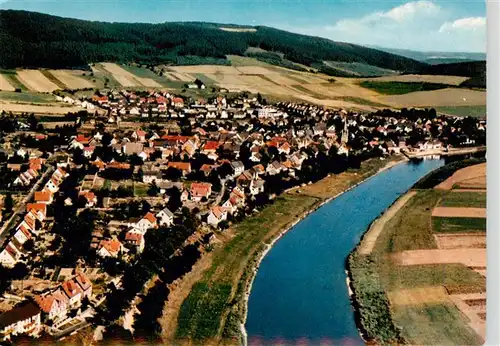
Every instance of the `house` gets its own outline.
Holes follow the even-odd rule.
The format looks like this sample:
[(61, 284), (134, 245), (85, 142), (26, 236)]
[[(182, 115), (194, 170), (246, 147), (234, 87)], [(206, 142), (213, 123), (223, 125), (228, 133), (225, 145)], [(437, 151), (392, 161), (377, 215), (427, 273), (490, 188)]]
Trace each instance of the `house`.
[(23, 244), (28, 240), (32, 238), (32, 234), (24, 227), (20, 227), (16, 232), (14, 235), (14, 238), (21, 244)]
[(113, 239), (109, 240), (101, 240), (98, 246), (98, 248), (97, 252), (99, 256), (104, 257), (117, 257), (121, 251), (122, 247), (121, 242), (116, 239)]
[(85, 297), (90, 298), (92, 294), (92, 284), (90, 280), (82, 273), (78, 272), (74, 278), (73, 278), (79, 286), (82, 291), (83, 297)]
[(191, 200), (197, 202), (201, 201), (204, 197), (207, 198), (209, 197), (212, 191), (212, 184), (208, 183), (192, 183), (190, 189)]
[(137, 129), (139, 130), (134, 131), (132, 135), (132, 139), (133, 138), (137, 141), (141, 142), (145, 142), (146, 140), (146, 132), (141, 129)]
[(230, 164), (233, 171), (233, 177), (236, 177), (242, 174), (243, 173), (245, 168), (244, 167), (243, 163), (240, 161), (234, 161), (230, 163)]
[(250, 184), (250, 194), (252, 195), (256, 195), (264, 192), (264, 180), (260, 179), (254, 179)]
[(181, 171), (183, 175), (189, 174), (191, 171), (191, 164), (188, 162), (168, 162), (168, 166), (169, 168), (171, 167), (177, 169)]
[(45, 190), (41, 191), (36, 191), (34, 194), (34, 199), (35, 203), (51, 204), (53, 200), (53, 197), (52, 193), (48, 190)]
[(159, 183), (163, 181), (162, 173), (158, 171), (143, 171), (143, 176), (142, 181), (145, 183), (149, 184), (155, 182), (155, 183)]
[(222, 221), (226, 220), (227, 218), (227, 211), (223, 210), (225, 209), (219, 206), (216, 206), (211, 209), (209, 214), (207, 218), (207, 223), (211, 225), (216, 226)]
[(79, 196), (84, 198), (86, 204), (85, 205), (86, 208), (94, 207), (97, 203), (97, 197), (93, 192), (89, 191), (83, 191), (79, 193)]
[(6, 340), (13, 336), (21, 334), (26, 334), (34, 336), (40, 332), (41, 326), (41, 311), (37, 305), (30, 301), (1, 314), (0, 317), (0, 334), (2, 340)]
[(0, 252), (0, 263), (4, 266), (8, 268), (13, 268), (17, 262), (18, 258), (17, 252), (8, 245)]
[(236, 180), (239, 185), (244, 186), (249, 186), (254, 178), (254, 176), (249, 170), (245, 171), (240, 175), (238, 176)]
[(156, 217), (160, 226), (169, 226), (173, 223), (174, 219), (174, 214), (167, 208), (165, 208), (156, 214)]
[(125, 236), (125, 243), (128, 245), (136, 247), (136, 248), (139, 253), (143, 251), (145, 246), (145, 242), (143, 234), (132, 231), (128, 231)]
[(45, 219), (47, 211), (47, 204), (43, 203), (28, 203), (26, 206), (26, 211), (31, 214), (37, 219), (41, 222)]
[(143, 234), (145, 234), (149, 229), (158, 227), (157, 226), (157, 220), (155, 216), (150, 212), (148, 212), (144, 217), (139, 220), (138, 221), (129, 223), (128, 226), (133, 228), (137, 231)]
[(203, 164), (200, 168), (200, 171), (204, 173), (205, 176), (208, 176), (212, 171), (218, 167), (218, 165)]
[(42, 295), (36, 295), (34, 298), (35, 303), (37, 304), (40, 309), (42, 313), (42, 318), (45, 320), (49, 320), (56, 321), (64, 319), (66, 317), (68, 310), (68, 299), (62, 291), (59, 288), (58, 290)]
[(83, 298), (83, 292), (81, 288), (73, 279), (66, 281), (61, 284), (61, 287), (64, 293), (68, 300), (68, 306), (71, 308), (75, 307), (80, 305)]

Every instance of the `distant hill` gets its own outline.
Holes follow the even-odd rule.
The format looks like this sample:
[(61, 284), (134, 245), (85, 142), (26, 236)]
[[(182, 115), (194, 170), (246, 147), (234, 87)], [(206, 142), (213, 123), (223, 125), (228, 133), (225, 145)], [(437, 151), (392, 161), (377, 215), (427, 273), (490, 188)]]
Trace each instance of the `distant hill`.
[(374, 46), (370, 47), (373, 48), (390, 53), (402, 56), (430, 64), (442, 64), (463, 62), (476, 61), (481, 61), (486, 60), (486, 53), (453, 52), (427, 52), (417, 51), (402, 49), (395, 49)]
[(105, 61), (122, 62), (137, 62), (145, 64), (169, 63), (176, 64), (204, 64), (208, 60), (212, 63), (229, 64), (226, 55), (245, 55), (250, 47), (275, 54), (265, 58), (272, 63), (286, 66), (294, 63), (309, 66), (318, 66), (327, 69), (323, 61), (332, 61), (361, 64), (393, 71), (408, 72), (418, 71), (426, 67), (424, 63), (401, 56), (353, 44), (337, 42), (322, 38), (306, 36), (262, 26), (255, 27), (196, 22), (177, 22), (158, 24), (124, 23), (106, 23), (65, 18), (27, 11), (0, 10), (0, 67), (8, 68), (21, 67), (43, 67), (58, 68), (81, 67), (93, 62)]

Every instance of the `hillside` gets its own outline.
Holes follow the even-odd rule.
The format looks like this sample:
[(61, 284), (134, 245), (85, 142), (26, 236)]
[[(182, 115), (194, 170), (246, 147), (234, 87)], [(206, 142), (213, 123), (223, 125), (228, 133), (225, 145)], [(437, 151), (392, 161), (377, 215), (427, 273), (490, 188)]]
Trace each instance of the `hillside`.
[[(327, 39), (296, 34), (263, 26), (249, 27), (196, 22), (152, 24), (130, 23), (105, 23), (65, 18), (27, 11), (1, 10), (0, 15), (0, 66), (5, 68), (24, 67), (45, 67), (56, 68), (83, 67), (90, 63), (102, 61), (127, 62), (133, 61), (148, 64), (170, 63), (175, 65), (204, 64), (208, 58), (210, 64), (229, 64), (226, 55), (236, 55), (243, 56), (251, 46), (267, 52), (278, 53), (282, 60), (308, 66), (323, 65), (323, 61), (334, 61), (364, 64), (390, 70), (410, 72), (425, 68), (426, 64), (410, 59), (382, 51), (348, 43), (335, 42)], [(280, 64), (279, 59), (275, 59), (273, 63)]]

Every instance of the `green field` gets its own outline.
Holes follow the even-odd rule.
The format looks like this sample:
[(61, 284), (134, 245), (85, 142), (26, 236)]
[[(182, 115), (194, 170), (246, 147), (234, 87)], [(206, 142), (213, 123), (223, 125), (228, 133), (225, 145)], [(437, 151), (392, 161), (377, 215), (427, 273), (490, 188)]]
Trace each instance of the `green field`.
[(0, 91), (0, 100), (5, 100), (23, 103), (42, 103), (40, 104), (48, 103), (52, 103), (56, 102), (55, 97), (51, 94), (47, 94), (27, 91), (19, 92), (4, 91)]
[(427, 190), (418, 193), (410, 199), (392, 219), (387, 222), (382, 233), (378, 238), (374, 250), (375, 254), (382, 256), (387, 253), (429, 248), (437, 248), (431, 226), (431, 210), (440, 199), (443, 193), (435, 190)]
[(463, 117), (468, 117), (466, 116), (474, 117), (478, 118), (485, 117), (487, 112), (486, 105), (480, 105), (478, 106), (443, 106), (433, 107), (439, 113), (443, 113), (449, 115), (453, 115)]
[(433, 224), (433, 228), (434, 232), (441, 233), (448, 233), (471, 232), (486, 232), (486, 218), (473, 218), (451, 217), (432, 217)]
[(234, 237), (226, 243), (224, 247), (214, 250), (213, 259), (210, 269), (205, 272), (203, 280), (196, 285), (182, 305), (176, 332), (177, 338), (190, 338), (196, 340), (203, 340), (220, 336), (222, 334), (224, 338), (230, 339), (239, 335), (239, 324), (233, 322), (240, 319), (241, 312), (237, 304), (230, 304), (230, 301), (239, 302), (244, 284), (250, 269), (248, 267), (255, 259), (255, 255), (263, 249), (263, 245), (272, 238), (275, 234), (318, 201), (317, 198), (298, 195), (286, 195), (278, 198), (275, 202), (264, 209), (257, 215), (247, 218), (233, 228)]
[(408, 343), (412, 344), (431, 345), (477, 345), (481, 344), (481, 340), (475, 332), (467, 325), (468, 321), (453, 304), (441, 304), (439, 305), (424, 305), (409, 307), (395, 308), (394, 315), (402, 329), (402, 334)]
[(445, 84), (432, 83), (422, 82), (395, 82), (389, 81), (385, 82), (377, 81), (364, 81), (358, 84), (361, 85), (359, 86), (373, 90), (381, 94), (392, 95), (398, 95), (405, 94), (413, 92), (422, 91), (429, 91), (442, 89), (450, 87)]
[(487, 197), (486, 192), (450, 192), (444, 196), (440, 203), (440, 206), (445, 207), (467, 207), (482, 208), (486, 208), (486, 203)]

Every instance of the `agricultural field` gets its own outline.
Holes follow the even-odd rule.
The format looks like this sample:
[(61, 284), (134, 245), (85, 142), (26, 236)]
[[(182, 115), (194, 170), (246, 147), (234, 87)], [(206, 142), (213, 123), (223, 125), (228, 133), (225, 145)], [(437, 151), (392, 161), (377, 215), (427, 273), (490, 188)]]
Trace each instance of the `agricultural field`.
[(394, 105), (400, 105), (400, 107), (430, 107), (451, 106), (455, 107), (460, 106), (482, 106), (486, 105), (486, 92), (468, 89), (458, 88), (446, 88), (438, 90), (414, 92), (402, 95), (391, 95), (381, 96), (378, 98), (379, 102)]
[[(359, 248), (349, 259), (355, 292), (360, 308), (363, 324), (371, 334), (380, 338), (389, 337), (393, 338), (402, 337), (408, 344), (457, 344), (478, 345), (484, 342), (485, 332), (486, 248), (486, 220), (485, 216), (486, 196), (485, 192), (451, 189), (463, 181), (484, 177), (486, 165), (480, 164), (460, 169), (436, 187), (420, 183), (420, 190), (415, 190), (399, 209), (385, 221), (372, 249), (364, 238)], [(374, 307), (367, 311), (364, 306)], [(402, 327), (398, 333), (395, 326)], [(384, 305), (384, 299), (391, 304)]]
[(446, 195), (441, 201), (439, 206), (446, 207), (465, 207), (486, 208), (486, 192), (471, 192), (463, 191), (455, 192), (453, 189), (451, 192), (446, 194)]
[(480, 232), (485, 232), (486, 228), (486, 217), (479, 218), (463, 217), (433, 217), (433, 228), (435, 232), (440, 233)]
[(0, 100), (23, 103), (34, 104), (47, 104), (56, 102), (55, 96), (51, 94), (40, 93), (32, 92), (18, 92), (4, 91), (0, 91)]
[(17, 70), (17, 76), (20, 82), (26, 86), (29, 90), (37, 92), (51, 92), (60, 88), (59, 86), (50, 80), (43, 74), (41, 70)]
[(351, 74), (354, 76), (368, 76), (366, 77), (390, 76), (397, 75), (399, 72), (379, 67), (361, 63), (353, 62), (323, 61), (325, 65), (334, 69), (339, 70), (343, 72)]
[(59, 70), (50, 70), (49, 72), (62, 83), (63, 83), (66, 88), (71, 89), (78, 89), (93, 88), (96, 86), (91, 82), (81, 76), (87, 72), (83, 71)]
[(0, 74), (0, 90), (5, 91), (15, 91), (16, 88), (12, 85), (10, 83), (7, 77), (2, 74)]
[(441, 84), (424, 82), (406, 82), (384, 81), (375, 81), (371, 80), (369, 81), (362, 81), (360, 84), (361, 87), (367, 88), (375, 91), (381, 94), (390, 95), (401, 95), (421, 91), (430, 91), (442, 89), (449, 87), (445, 84)]
[(367, 78), (362, 80), (368, 81), (383, 82), (392, 82), (415, 83), (426, 83), (441, 84), (452, 85), (457, 86), (468, 79), (468, 77), (454, 76), (425, 75), (406, 74), (408, 75), (398, 75), (386, 76), (374, 78)]

